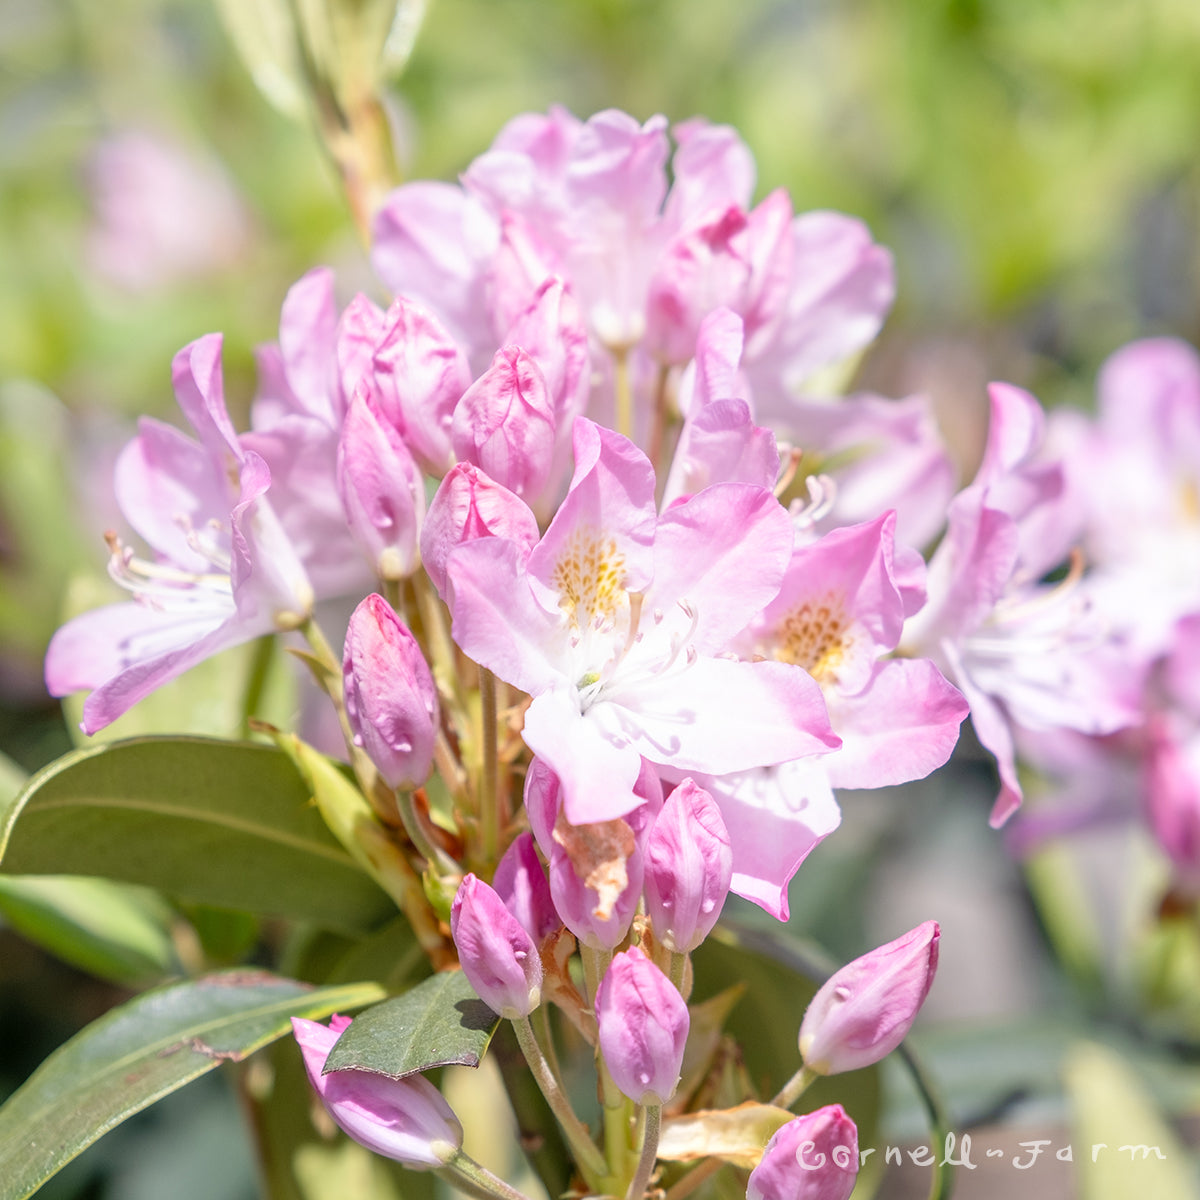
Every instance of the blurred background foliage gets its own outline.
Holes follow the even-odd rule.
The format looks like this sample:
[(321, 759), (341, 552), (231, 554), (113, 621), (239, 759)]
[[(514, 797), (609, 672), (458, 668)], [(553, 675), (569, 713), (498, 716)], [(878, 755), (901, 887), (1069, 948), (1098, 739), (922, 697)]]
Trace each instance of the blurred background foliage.
[[(1001, 377), (1033, 388), (1044, 402), (1088, 404), (1099, 363), (1123, 341), (1158, 332), (1200, 339), (1200, 6), (1186, 0), (431, 0), (405, 70), (386, 92), (398, 163), (405, 178), (453, 178), (514, 113), (561, 103), (583, 117), (605, 106), (734, 124), (758, 158), (758, 195), (786, 186), (798, 210), (831, 207), (860, 216), (896, 255), (899, 302), (859, 381), (889, 396), (928, 390), (968, 475), (982, 440), (986, 380)], [(285, 289), (315, 263), (333, 263), (343, 291), (375, 290), (338, 178), (303, 112), (290, 114), (263, 98), (211, 0), (0, 0), (0, 751), (29, 771), (69, 747), (67, 726), (41, 686), (40, 658), (66, 608), (91, 604), (106, 555), (100, 533), (118, 520), (108, 495), (112, 459), (139, 413), (170, 414), (169, 359), (182, 344), (209, 330), (223, 330), (231, 409), (243, 412), (253, 391), (253, 345), (273, 338)], [(1200, 1112), (1200, 1087), (1177, 1042), (1150, 1046), (1130, 1015), (1129, 955), (1138, 919), (1094, 891), (1115, 851), (1102, 845), (1084, 862), (1042, 864), (1030, 878), (1042, 915), (1035, 917), (1026, 880), (985, 825), (991, 774), (968, 755), (956, 775), (849, 806), (847, 829), (801, 872), (792, 898), (797, 925), (844, 959), (932, 914), (944, 920), (946, 960), (927, 1018), (925, 1044), (956, 1116), (981, 1122), (1050, 1122), (1063, 1143), (1096, 1114), (1070, 1097), (1133, 1096), (1121, 1073), (1135, 1060), (1156, 1100), (1174, 1114)], [(130, 1198), (164, 1193), (149, 1147), (177, 1165), (172, 1197), (252, 1195), (249, 1154), (223, 1150), (220, 1182), (206, 1173), (235, 1126), (219, 1087), (185, 1092), (101, 1143), (44, 1194)], [(73, 1030), (125, 994), (42, 957), (10, 928), (0, 932), (0, 1094)], [(122, 270), (105, 249), (103, 145), (130, 136), (150, 137), (182, 179), (176, 224), (151, 237), (161, 213), (130, 217), (160, 258)], [(185, 687), (180, 713), (219, 702), (223, 684), (246, 669), (241, 658)], [(920, 1140), (920, 1114), (900, 1077), (890, 1080), (894, 1130)], [(1081, 1028), (1125, 1040), (1121, 1064), (1069, 1046)], [(286, 89), (259, 64), (258, 81), (287, 109)], [(963, 1184), (962, 1196), (1011, 1195), (1011, 1170), (992, 1194)], [(1083, 1197), (1134, 1195), (1081, 1181)], [(194, 1127), (186, 1161), (165, 1152)], [(882, 1195), (920, 1195), (898, 1179)], [(240, 1), (228, 0), (224, 21), (236, 25)], [(1200, 978), (1194, 961), (1174, 994)]]

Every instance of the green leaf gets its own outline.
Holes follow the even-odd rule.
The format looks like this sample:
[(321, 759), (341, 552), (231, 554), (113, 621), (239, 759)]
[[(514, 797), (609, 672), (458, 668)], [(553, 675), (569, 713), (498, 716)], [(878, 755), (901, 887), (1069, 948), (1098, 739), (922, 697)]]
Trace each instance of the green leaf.
[(153, 891), (97, 878), (44, 876), (21, 878), (0, 876), (0, 912), (15, 931), (69, 964), (104, 979), (127, 986), (146, 984), (178, 969), (169, 927), (170, 909)]
[(387, 898), (335, 840), (309, 802), (309, 791), (287, 756), (270, 746), (182, 737), (136, 739), (72, 752), (48, 766), (0, 813), (0, 868), (10, 874), (86, 874), (148, 885), (202, 904), (309, 920), (323, 927), (360, 932), (377, 924), (393, 909)]
[(144, 994), (99, 1019), (54, 1052), (0, 1110), (0, 1162), (4, 1162), (3, 1200), (22, 1200), (112, 1127), (225, 1061), (238, 1061), (289, 1032), (291, 1015), (315, 1018), (370, 1003), (382, 993), (376, 984), (362, 983), (318, 990), (262, 972), (234, 971), (176, 984)]
[(479, 999), (460, 970), (436, 974), (410, 991), (367, 1010), (358, 1017), (333, 1046), (324, 1071), (358, 1068), (398, 1079), (437, 1066), (455, 1064), (477, 1067), (501, 1019)]
[(1173, 1200), (1195, 1200), (1198, 1193), (1187, 1152), (1130, 1066), (1117, 1052), (1096, 1043), (1077, 1043), (1065, 1062), (1064, 1074), (1071, 1101), (1078, 1143), (1088, 1148), (1075, 1163), (1081, 1200), (1143, 1200), (1144, 1196), (1169, 1197)]
[(217, 8), (226, 30), (260, 92), (282, 113), (299, 121), (307, 118), (306, 88), (300, 61), (296, 30), (291, 7), (286, 0), (217, 0)]

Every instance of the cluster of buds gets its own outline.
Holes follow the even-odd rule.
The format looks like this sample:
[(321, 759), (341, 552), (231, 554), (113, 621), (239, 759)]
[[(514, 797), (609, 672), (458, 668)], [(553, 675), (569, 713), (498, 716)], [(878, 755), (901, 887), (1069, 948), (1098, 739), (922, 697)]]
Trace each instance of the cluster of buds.
[[(147, 419), (117, 464), (117, 492), (128, 523), (153, 551), (142, 557), (112, 534), (110, 573), (133, 599), (78, 617), (56, 635), (46, 674), (54, 694), (90, 688), (82, 724), (94, 733), (190, 666), (229, 646), (269, 634), (304, 636), (303, 658), (336, 713), (345, 744), (333, 746), (321, 721), (299, 734), (350, 760), (355, 782), (330, 766), (318, 806), (356, 861), (395, 897), (437, 969), (460, 965), (481, 997), (512, 1025), (590, 1189), (639, 1199), (653, 1178), (660, 1125), (693, 1101), (680, 1082), (689, 1026), (690, 964), (733, 892), (786, 921), (790, 879), (841, 818), (837, 792), (920, 780), (948, 761), (967, 713), (998, 767), (997, 825), (1021, 804), (1017, 743), (1033, 731), (1105, 738), (1143, 719), (1135, 632), (1108, 637), (1102, 586), (1071, 554), (1080, 491), (1035, 398), (1013, 386), (993, 385), (987, 449), (975, 478), (961, 490), (923, 397), (831, 396), (830, 383), (876, 334), (893, 296), (891, 258), (857, 221), (831, 213), (795, 214), (782, 191), (753, 206), (754, 161), (734, 131), (695, 120), (676, 127), (673, 162), (666, 123), (605, 111), (585, 122), (559, 109), (513, 120), (456, 185), (412, 183), (389, 195), (374, 219), (371, 264), (395, 297), (386, 308), (361, 294), (339, 311), (331, 271), (313, 270), (288, 292), (277, 343), (262, 348), (249, 432), (236, 433), (224, 404), (219, 335), (199, 339), (175, 357), (174, 389), (194, 436)], [(780, 1094), (783, 1115), (810, 1077), (873, 1063), (904, 1037), (936, 967), (937, 928), (931, 922), (836, 975), (804, 1017), (801, 1068)], [(337, 1120), (358, 1138), (370, 1105), (415, 1105), (438, 1167), (464, 1170), (448, 1118), (418, 1085), (384, 1096), (326, 1074), (319, 1085)], [(569, 1104), (544, 1037), (529, 1020), (542, 1006), (556, 1009), (591, 1047), (599, 1076), (605, 1149)], [(796, 1194), (785, 1160), (796, 1141), (850, 1146), (844, 1114), (833, 1108), (781, 1127), (752, 1179), (752, 1195)], [(352, 610), (340, 659), (321, 626)], [(855, 1164), (838, 1162), (821, 1196), (843, 1195)], [(1160, 821), (1180, 845), (1195, 825)], [(1174, 780), (1179, 756), (1154, 760)], [(1062, 584), (1039, 582), (1070, 561)]]

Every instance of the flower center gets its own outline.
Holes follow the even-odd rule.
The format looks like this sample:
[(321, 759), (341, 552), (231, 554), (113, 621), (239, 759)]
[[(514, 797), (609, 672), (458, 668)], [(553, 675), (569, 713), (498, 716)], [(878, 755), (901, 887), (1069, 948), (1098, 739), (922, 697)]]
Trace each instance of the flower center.
[(552, 580), (560, 595), (559, 604), (577, 631), (592, 626), (599, 628), (616, 622), (618, 615), (629, 604), (624, 585), (625, 573), (625, 557), (617, 548), (615, 539), (598, 535), (591, 530), (581, 529), (575, 531), (556, 563)]
[(833, 681), (850, 648), (851, 624), (840, 601), (831, 594), (822, 598), (805, 602), (787, 614), (777, 627), (771, 653), (775, 660), (802, 667), (820, 683)]

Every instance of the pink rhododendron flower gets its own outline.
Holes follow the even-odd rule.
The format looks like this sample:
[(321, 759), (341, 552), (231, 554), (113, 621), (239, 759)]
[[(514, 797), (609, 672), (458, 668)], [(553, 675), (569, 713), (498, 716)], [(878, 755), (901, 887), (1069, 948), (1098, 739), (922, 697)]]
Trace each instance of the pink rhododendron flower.
[(668, 187), (669, 141), (662, 116), (641, 124), (622, 112), (606, 110), (583, 122), (558, 107), (546, 115), (526, 114), (512, 120), (464, 174), (462, 188), (422, 183), (403, 186), (391, 194), (376, 219), (372, 260), (384, 283), (434, 309), (467, 348), (477, 372), (504, 342), (524, 343), (510, 332), (513, 322), (549, 279), (558, 279), (574, 298), (591, 338), (596, 385), (588, 412), (609, 421), (620, 373), (633, 392), (632, 430), (645, 437), (665, 375), (693, 357), (702, 323), (711, 310), (723, 306), (736, 312), (746, 328), (746, 368), (754, 401), (783, 424), (796, 392), (820, 370), (857, 352), (874, 337), (891, 302), (894, 290), (890, 255), (874, 243), (861, 223), (834, 213), (793, 215), (787, 195), (777, 191), (750, 210), (755, 168), (748, 150), (732, 130), (693, 120), (675, 128), (676, 148)]
[(786, 514), (767, 490), (742, 484), (718, 484), (656, 518), (653, 475), (649, 462), (628, 440), (581, 419), (575, 425), (576, 469), (570, 492), (534, 550), (500, 537), (476, 540), (457, 547), (447, 560), (454, 639), (470, 656), (534, 698), (525, 718), (524, 741), (554, 770), (562, 784), (567, 817), (575, 824), (621, 816), (639, 803), (633, 789), (643, 759), (684, 771), (725, 772), (788, 760), (836, 746), (817, 687), (808, 675), (783, 664), (732, 661), (717, 655), (776, 592), (791, 549), (792, 533)]
[(1141, 673), (1117, 651), (1101, 618), (1088, 603), (1086, 585), (1056, 589), (1037, 583), (1041, 576), (1065, 557), (1072, 518), (1058, 506), (1067, 504), (1060, 465), (1037, 460), (1045, 420), (1036, 399), (1019, 389), (997, 383), (991, 387), (992, 419), (985, 456), (975, 480), (951, 504), (948, 531), (930, 562), (927, 606), (905, 625), (904, 647), (932, 658), (959, 685), (971, 706), (972, 723), (981, 742), (997, 759), (1002, 787), (992, 814), (992, 824), (1001, 825), (1021, 803), (1022, 793), (1016, 773), (1012, 723), (1036, 730), (1063, 727), (1095, 734), (1109, 733), (1137, 720)]
[(89, 735), (103, 728), (156, 688), (220, 650), (279, 629), (294, 629), (310, 615), (316, 595), (307, 570), (267, 495), (273, 480), (265, 460), (234, 433), (223, 402), (220, 335), (210, 335), (184, 348), (173, 361), (173, 379), (178, 400), (198, 439), (157, 421), (143, 417), (137, 438), (122, 453), (116, 469), (116, 489), (123, 514), (156, 554), (153, 560), (142, 559), (112, 536), (111, 575), (134, 594), (134, 601), (85, 613), (59, 630), (48, 649), (45, 681), (54, 696), (92, 688), (84, 707), (83, 728)]
[(840, 814), (831, 789), (888, 786), (924, 777), (948, 760), (967, 712), (966, 701), (928, 659), (892, 658), (903, 627), (905, 608), (894, 566), (894, 513), (867, 524), (833, 531), (814, 543), (794, 548), (779, 591), (731, 645), (743, 655), (802, 667), (821, 688), (833, 730), (841, 740), (840, 747), (827, 754), (732, 775), (697, 777), (719, 802), (734, 843), (734, 890), (786, 920), (788, 881), (814, 847), (838, 826)]

